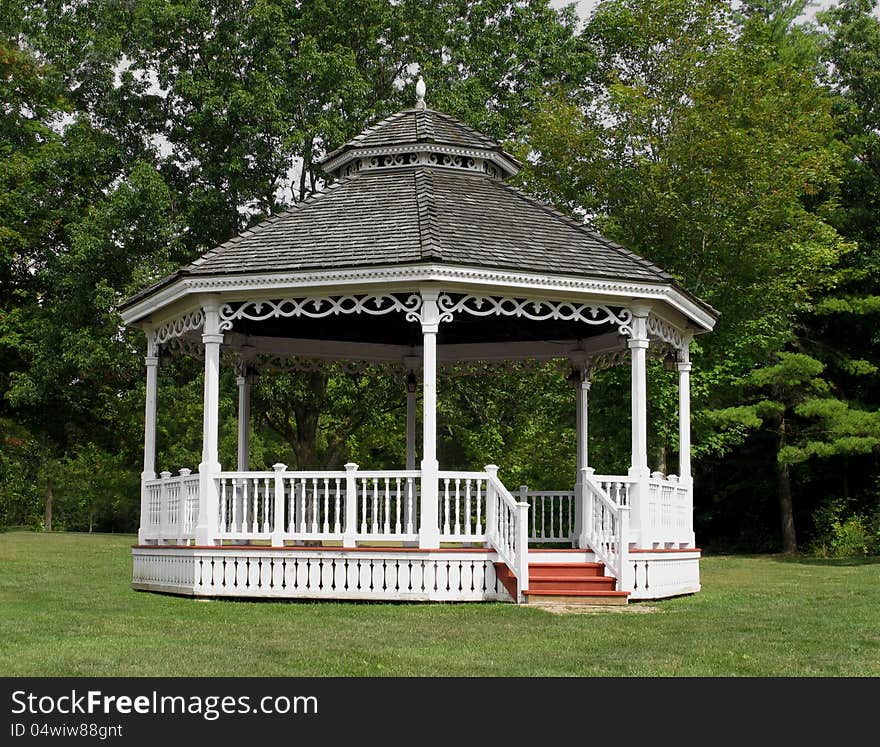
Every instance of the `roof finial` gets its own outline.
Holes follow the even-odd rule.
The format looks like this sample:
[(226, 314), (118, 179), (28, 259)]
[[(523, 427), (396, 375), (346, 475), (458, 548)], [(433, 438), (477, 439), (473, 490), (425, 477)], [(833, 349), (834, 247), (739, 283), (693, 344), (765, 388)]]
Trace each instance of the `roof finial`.
[(426, 109), (425, 99), (426, 87), (424, 81), (420, 74), (415, 87), (417, 100), (416, 101), (416, 109)]

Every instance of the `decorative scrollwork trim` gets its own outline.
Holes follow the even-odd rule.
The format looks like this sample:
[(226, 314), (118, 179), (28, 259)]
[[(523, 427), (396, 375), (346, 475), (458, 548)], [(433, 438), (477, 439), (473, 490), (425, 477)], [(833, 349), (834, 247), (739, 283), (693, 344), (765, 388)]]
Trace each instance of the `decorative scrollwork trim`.
[(203, 310), (199, 309), (194, 311), (183, 314), (160, 325), (155, 328), (155, 338), (157, 344), (164, 344), (175, 338), (182, 337), (185, 333), (202, 327), (204, 323), (204, 315)]
[(280, 317), (285, 318), (296, 317), (323, 318), (328, 316), (354, 314), (381, 315), (396, 312), (405, 313), (407, 321), (419, 323), (422, 298), (415, 293), (402, 300), (394, 295), (383, 294), (381, 295), (347, 295), (339, 297), (320, 297), (246, 302), (237, 307), (227, 303), (220, 308), (220, 332), (231, 329), (235, 320), (242, 319), (257, 321)]
[(650, 336), (672, 346), (674, 349), (679, 351), (683, 349), (685, 345), (685, 335), (679, 330), (671, 324), (651, 313), (647, 318), (647, 331)]
[(631, 310), (625, 308), (615, 311), (604, 305), (581, 304), (567, 301), (558, 301), (523, 299), (503, 297), (467, 295), (457, 300), (447, 294), (439, 294), (438, 305), (441, 313), (440, 322), (450, 322), (456, 313), (464, 313), (484, 317), (492, 315), (514, 317), (522, 317), (535, 321), (554, 320), (583, 322), (592, 325), (612, 324), (618, 327), (618, 332), (622, 335), (627, 336), (632, 334), (631, 324), (633, 316)]

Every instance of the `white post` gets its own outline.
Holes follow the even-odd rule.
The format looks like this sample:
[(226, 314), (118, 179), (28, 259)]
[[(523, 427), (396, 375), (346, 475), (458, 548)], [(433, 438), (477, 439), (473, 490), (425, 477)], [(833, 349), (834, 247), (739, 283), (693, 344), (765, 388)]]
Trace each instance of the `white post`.
[(275, 472), (274, 481), (273, 528), (271, 542), (273, 547), (284, 547), (284, 542), (285, 524), (284, 520), (285, 512), (285, 506), (284, 473), (288, 466), (280, 462), (272, 465)]
[(205, 362), (203, 408), (203, 445), (202, 460), (199, 466), (200, 486), (199, 518), (196, 530), (196, 545), (211, 545), (217, 543), (218, 519), (218, 497), (215, 479), (221, 470), (218, 452), (219, 406), (219, 379), (220, 347), (224, 337), (219, 328), (219, 304), (216, 300), (211, 299), (203, 303), (204, 322), (202, 338)]
[(485, 497), (486, 505), (486, 525), (487, 547), (492, 547), (492, 539), (497, 537), (498, 524), (497, 513), (497, 496), (494, 485), (494, 481), (497, 477), (498, 465), (485, 465), (484, 470), (488, 476), (486, 484), (486, 493)]
[(164, 471), (160, 473), (161, 482), (160, 491), (159, 530), (159, 537), (156, 544), (162, 544), (167, 540), (169, 532), (169, 510), (168, 481), (171, 476), (171, 471)]
[(679, 482), (692, 481), (691, 468), (690, 417), (690, 379), (691, 363), (689, 357), (689, 346), (687, 342), (679, 353), (679, 361), (677, 365), (679, 376)]
[(416, 415), (417, 393), (417, 379), (414, 371), (410, 370), (407, 375), (406, 380), (407, 395), (406, 404), (406, 470), (414, 470), (416, 466)]
[(518, 602), (523, 602), (523, 592), (529, 591), (529, 569), (528, 533), (529, 507), (527, 502), (517, 502), (517, 516), (516, 559), (518, 586)]
[(251, 398), (252, 379), (244, 367), (241, 375), (237, 377), (238, 391), (238, 441), (237, 470), (241, 472), (249, 471), (250, 438)]
[(679, 353), (677, 367), (679, 375), (679, 483), (685, 488), (688, 498), (688, 504), (686, 508), (689, 535), (684, 539), (690, 546), (694, 546), (695, 542), (693, 531), (693, 480), (691, 470), (691, 441), (690, 422), (691, 414), (690, 391), (690, 378), (691, 364), (689, 354), (689, 347), (690, 337), (687, 337)]
[(630, 560), (628, 543), (626, 539), (629, 535), (630, 513), (630, 507), (626, 506), (620, 506), (619, 511), (619, 516), (620, 526), (619, 530), (620, 540), (620, 545), (618, 549), (618, 576), (617, 591), (633, 591), (635, 578), (635, 574), (633, 566)]
[(345, 516), (345, 520), (343, 538), (343, 547), (356, 547), (357, 519), (357, 490), (356, 471), (359, 466), (355, 463), (347, 463), (344, 465), (346, 472), (346, 483), (345, 504), (344, 508)]
[(632, 449), (629, 476), (636, 478), (631, 495), (633, 527), (638, 533), (640, 547), (651, 548), (651, 532), (648, 522), (648, 487), (647, 482), (650, 476), (647, 453), (647, 352), (649, 344), (647, 328), (647, 319), (651, 307), (641, 304), (634, 304), (632, 308), (632, 334), (628, 342), (631, 354), (631, 417)]
[(571, 541), (583, 549), (587, 547), (581, 544), (584, 533), (584, 513), (586, 501), (586, 488), (582, 479), (582, 472), (588, 465), (588, 399), (591, 382), (586, 368), (581, 367), (573, 372), (573, 380), (576, 391), (576, 473), (575, 496), (575, 523)]
[(422, 290), (421, 294), (422, 302), (421, 319), (423, 338), (423, 450), (421, 465), (421, 509), (419, 533), (419, 547), (423, 549), (434, 549), (440, 547), (440, 536), (438, 522), (438, 476), (439, 466), (436, 454), (436, 423), (437, 391), (436, 348), (440, 314), (437, 302), (439, 292)]
[(585, 467), (580, 470), (578, 483), (580, 491), (577, 495), (577, 499), (579, 503), (578, 512), (580, 519), (578, 539), (578, 547), (582, 549), (592, 549), (589, 542), (589, 536), (592, 531), (593, 519), (593, 497), (592, 493), (588, 488), (587, 481), (595, 472), (594, 468)]
[(146, 331), (147, 350), (145, 359), (146, 369), (146, 383), (143, 470), (141, 476), (141, 504), (140, 521), (138, 543), (144, 545), (146, 529), (149, 520), (148, 513), (149, 509), (146, 482), (155, 479), (156, 449), (157, 393), (159, 360), (158, 353), (158, 346), (153, 329), (148, 327)]

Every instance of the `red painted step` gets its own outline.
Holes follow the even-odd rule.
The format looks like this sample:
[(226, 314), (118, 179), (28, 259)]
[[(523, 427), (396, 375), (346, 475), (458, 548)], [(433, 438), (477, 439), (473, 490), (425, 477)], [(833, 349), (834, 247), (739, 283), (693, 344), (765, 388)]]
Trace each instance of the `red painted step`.
[[(544, 601), (551, 602), (563, 602), (567, 604), (625, 604), (630, 593), (615, 590), (616, 582), (614, 578), (604, 574), (605, 569), (604, 564), (596, 562), (587, 563), (529, 563), (529, 589), (522, 594), (528, 602)], [(518, 582), (511, 570), (503, 563), (495, 563), (497, 577), (515, 600)]]
[(530, 581), (537, 578), (556, 577), (582, 578), (586, 576), (600, 577), (604, 576), (605, 565), (601, 562), (567, 563), (556, 562), (558, 563), (529, 563), (529, 575)]

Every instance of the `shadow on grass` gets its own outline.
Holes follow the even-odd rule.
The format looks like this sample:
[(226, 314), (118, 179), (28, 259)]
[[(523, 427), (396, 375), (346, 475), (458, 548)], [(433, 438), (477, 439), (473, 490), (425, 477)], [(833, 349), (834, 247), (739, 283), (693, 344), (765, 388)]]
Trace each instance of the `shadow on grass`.
[(769, 557), (777, 562), (801, 564), (805, 565), (825, 567), (845, 567), (875, 565), (880, 565), (880, 557), (875, 556), (867, 557), (827, 558), (823, 558), (805, 555), (789, 555), (777, 554)]

